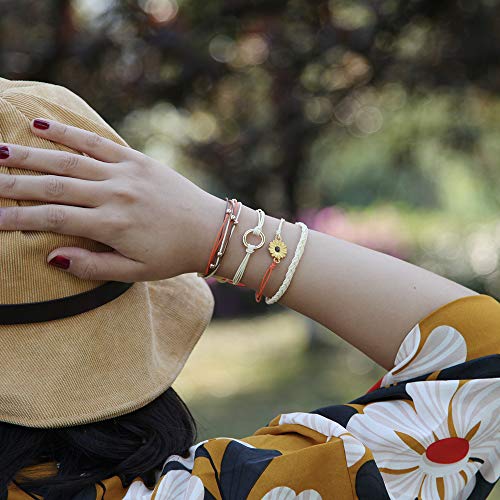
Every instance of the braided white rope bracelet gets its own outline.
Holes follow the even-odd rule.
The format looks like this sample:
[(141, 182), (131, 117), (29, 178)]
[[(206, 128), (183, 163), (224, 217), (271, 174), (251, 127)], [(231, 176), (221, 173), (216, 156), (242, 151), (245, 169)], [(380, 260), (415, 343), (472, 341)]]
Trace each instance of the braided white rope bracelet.
[[(236, 285), (239, 283), (244, 273), (249, 260), (254, 251), (260, 248), (264, 245), (265, 241), (265, 236), (262, 230), (265, 219), (265, 212), (261, 209), (257, 209), (258, 223), (255, 227), (248, 230), (244, 233), (243, 238), (243, 243), (246, 248), (246, 254), (240, 265), (237, 270), (232, 280), (232, 284)], [(261, 240), (258, 245), (249, 244), (247, 241), (247, 236), (251, 231), (255, 236), (260, 236)]]
[(288, 268), (283, 282), (276, 293), (270, 298), (265, 297), (265, 302), (268, 304), (272, 304), (278, 301), (283, 295), (286, 291), (292, 279), (296, 269), (304, 251), (307, 239), (308, 233), (308, 228), (305, 223), (299, 222), (295, 223), (301, 227), (301, 235), (298, 243), (296, 248), (294, 256)]

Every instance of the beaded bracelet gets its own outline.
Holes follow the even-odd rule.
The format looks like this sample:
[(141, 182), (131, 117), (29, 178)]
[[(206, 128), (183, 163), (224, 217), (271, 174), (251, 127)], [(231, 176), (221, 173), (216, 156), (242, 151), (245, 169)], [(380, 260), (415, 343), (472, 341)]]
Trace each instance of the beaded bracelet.
[(283, 240), (282, 241), (281, 232), (282, 226), (286, 219), (281, 218), (279, 225), (275, 233), (275, 237), (269, 244), (268, 249), (272, 258), (272, 262), (264, 274), (258, 290), (255, 295), (256, 302), (260, 302), (267, 284), (274, 269), (287, 254), (287, 246)]
[(286, 291), (292, 279), (299, 262), (303, 254), (308, 234), (308, 229), (307, 225), (301, 222), (297, 222), (295, 223), (301, 227), (301, 235), (295, 251), (295, 253), (291, 263), (288, 269), (283, 282), (276, 293), (270, 298), (266, 298), (265, 301), (268, 304), (272, 304), (278, 301), (283, 295)]

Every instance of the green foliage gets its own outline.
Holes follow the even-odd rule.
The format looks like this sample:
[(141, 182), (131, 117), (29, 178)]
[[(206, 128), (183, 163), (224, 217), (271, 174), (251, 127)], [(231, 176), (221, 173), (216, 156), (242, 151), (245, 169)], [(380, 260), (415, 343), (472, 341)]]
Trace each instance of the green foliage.
[[(315, 171), (311, 177), (312, 189), (321, 193), (321, 204), (339, 203), (354, 206), (367, 206), (379, 202), (390, 202), (409, 207), (433, 209), (469, 218), (487, 217), (497, 212), (500, 202), (500, 169), (496, 167), (500, 126), (496, 117), (500, 111), (500, 99), (471, 89), (465, 101), (459, 93), (443, 92), (408, 97), (401, 88), (396, 110), (389, 95), (395, 90), (382, 88), (379, 92), (372, 89), (345, 104), (338, 117), (346, 124), (342, 134), (328, 129), (318, 140), (313, 150)], [(367, 108), (380, 110), (380, 127), (377, 133), (360, 135), (359, 128), (365, 126), (363, 112)]]

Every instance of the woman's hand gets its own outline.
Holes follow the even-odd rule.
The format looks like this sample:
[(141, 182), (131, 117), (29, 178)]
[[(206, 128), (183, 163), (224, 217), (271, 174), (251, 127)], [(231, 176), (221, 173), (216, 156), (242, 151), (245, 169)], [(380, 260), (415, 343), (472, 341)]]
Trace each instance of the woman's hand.
[(48, 263), (56, 256), (66, 257), (71, 262), (67, 271), (83, 279), (102, 280), (114, 280), (126, 282), (160, 280), (188, 272), (200, 271), (209, 253), (208, 238), (213, 238), (215, 234), (205, 235), (207, 217), (222, 220), (226, 202), (209, 194), (170, 168), (135, 150), (118, 144), (93, 133), (51, 120), (37, 119), (31, 123), (33, 134), (67, 146), (88, 156), (59, 151), (33, 148), (12, 144), (0, 144), (0, 161), (8, 167), (24, 168), (52, 174), (41, 176), (0, 174), (0, 197), (19, 200), (38, 200), (51, 204), (26, 207), (6, 207), (0, 209), (0, 230), (23, 230), (46, 231), (84, 237), (101, 242), (113, 248), (114, 252), (93, 252), (77, 247), (57, 248), (47, 256)]

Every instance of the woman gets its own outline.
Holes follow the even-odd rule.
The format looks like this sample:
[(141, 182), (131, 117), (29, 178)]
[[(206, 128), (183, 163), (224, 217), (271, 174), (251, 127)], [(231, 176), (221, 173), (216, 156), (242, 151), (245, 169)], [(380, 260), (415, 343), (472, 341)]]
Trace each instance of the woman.
[[(279, 498), (319, 499), (384, 498), (486, 498), (498, 478), (499, 460), (498, 420), (499, 396), (498, 332), (500, 305), (496, 300), (396, 258), (273, 217), (236, 202), (212, 196), (166, 166), (130, 148), (85, 102), (64, 88), (36, 82), (11, 82), (0, 78), (0, 123), (3, 142), (0, 146), (0, 300), (0, 343), (4, 365), (0, 379), (0, 498), (210, 499)], [(268, 301), (282, 291), (279, 302), (321, 323), (385, 367), (389, 372), (364, 395), (347, 404), (277, 416), (253, 435), (239, 439), (217, 438), (195, 444), (195, 422), (171, 385), (210, 318), (214, 302), (202, 277), (214, 272), (231, 285), (243, 284)], [(273, 242), (268, 252), (262, 242)]]

